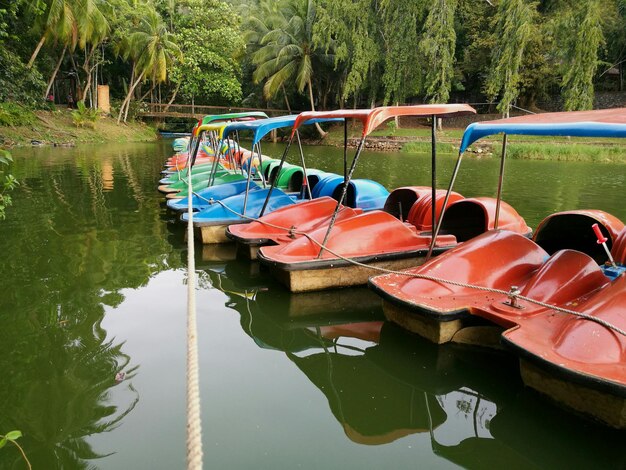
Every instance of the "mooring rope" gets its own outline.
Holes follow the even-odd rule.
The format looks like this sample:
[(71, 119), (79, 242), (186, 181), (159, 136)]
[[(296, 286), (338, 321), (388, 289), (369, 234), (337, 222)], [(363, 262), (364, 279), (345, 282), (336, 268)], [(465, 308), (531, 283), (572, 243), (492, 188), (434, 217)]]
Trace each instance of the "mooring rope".
[(373, 270), (388, 274), (393, 274), (447, 284), (459, 287), (463, 287), (506, 296), (512, 299), (522, 300), (535, 305), (553, 310), (558, 312), (575, 316), (579, 318), (594, 322), (621, 335), (626, 337), (626, 331), (600, 318), (580, 312), (556, 306), (522, 295), (517, 291), (509, 291), (466, 283), (446, 279), (433, 276), (405, 271), (399, 271), (381, 267), (366, 264), (344, 256), (334, 251), (313, 238), (308, 233), (296, 230), (294, 227), (289, 228), (280, 226), (252, 217), (241, 214), (232, 209), (220, 200), (207, 199), (197, 194), (196, 195), (211, 204), (217, 203), (232, 213), (244, 219), (257, 222), (270, 227), (285, 231), (290, 234), (301, 235), (325, 251), (338, 258), (351, 264)]
[(199, 369), (197, 335), (196, 301), (195, 294), (195, 259), (193, 225), (193, 210), (192, 201), (193, 191), (190, 175), (188, 181), (188, 221), (187, 228), (188, 270), (187, 275), (188, 279), (187, 326), (187, 470), (202, 470), (202, 460), (203, 456), (202, 445), (201, 414), (199, 382)]

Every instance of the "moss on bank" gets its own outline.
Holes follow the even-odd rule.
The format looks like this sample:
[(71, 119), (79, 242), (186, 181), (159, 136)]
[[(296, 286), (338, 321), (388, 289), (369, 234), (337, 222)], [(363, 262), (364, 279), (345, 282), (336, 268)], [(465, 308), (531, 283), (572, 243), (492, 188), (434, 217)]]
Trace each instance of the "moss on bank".
[(140, 122), (117, 125), (116, 120), (110, 117), (100, 117), (97, 121), (94, 129), (86, 127), (77, 128), (72, 121), (71, 110), (61, 109), (54, 111), (31, 111), (24, 109), (24, 114), (20, 116), (17, 112), (14, 105), (0, 104), (0, 117), (5, 125), (0, 125), (0, 147), (7, 148), (36, 144), (51, 145), (65, 145), (70, 146), (82, 143), (131, 142), (154, 141), (157, 137), (156, 130)]

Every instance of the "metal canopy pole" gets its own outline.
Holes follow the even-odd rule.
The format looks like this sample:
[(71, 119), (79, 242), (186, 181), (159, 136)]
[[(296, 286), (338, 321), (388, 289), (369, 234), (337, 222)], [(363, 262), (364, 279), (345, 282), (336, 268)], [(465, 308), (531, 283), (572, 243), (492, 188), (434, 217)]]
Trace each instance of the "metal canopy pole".
[[(250, 186), (251, 175), (252, 171), (248, 171), (247, 173), (246, 186), (244, 198), (243, 211), (243, 215), (245, 215), (247, 204)], [(254, 151), (255, 147), (259, 150), (259, 154), (260, 152), (260, 146), (257, 142), (257, 145), (252, 147), (251, 158), (253, 159), (254, 155)]]
[(432, 120), (431, 143), (431, 180), (432, 200), (431, 233), (433, 233), (434, 226), (436, 218), (436, 146), (437, 142), (436, 131), (437, 117), (433, 113)]
[(283, 153), (277, 172), (277, 176), (271, 182), (270, 188), (267, 195), (265, 200), (261, 211), (259, 217), (263, 216), (268, 204), (273, 190), (279, 178), (278, 177), (282, 168), (287, 155), (292, 143), (294, 134), (292, 134)]
[(503, 136), (502, 152), (498, 185), (497, 196), (497, 201), (495, 215), (494, 229), (498, 229), (499, 223), (499, 219), (501, 203), (501, 199), (503, 183), (503, 179), (505, 167), (505, 161), (507, 145), (507, 135), (506, 132)]
[(308, 199), (311, 200), (312, 196), (310, 187), (308, 183), (308, 179), (306, 167), (305, 162), (304, 155), (299, 134), (299, 131), (296, 130), (296, 133), (298, 144), (301, 160), (301, 162), (303, 170), (303, 185), (306, 186), (308, 195)]
[(445, 197), (440, 216), (433, 232), (431, 241), (428, 253), (426, 257), (427, 262), (431, 257), (434, 249), (436, 238), (440, 230), (445, 213), (446, 208), (459, 169), (462, 159), (463, 154), (461, 151), (454, 169), (448, 189)]
[(323, 252), (323, 248), (326, 244), (336, 219), (338, 213), (347, 193), (349, 183), (351, 179), (358, 159), (362, 151), (366, 137), (367, 136), (363, 136), (359, 143), (349, 171), (345, 180), (341, 196), (334, 211), (326, 233), (319, 253), (317, 259), (321, 258)]
[[(233, 154), (231, 152), (230, 159), (233, 170), (237, 169), (236, 168), (236, 162)], [(235, 131), (236, 140), (239, 144), (240, 140), (239, 134), (238, 130)], [(243, 168), (241, 168), (242, 174), (243, 176)]]
[[(259, 168), (262, 168), (262, 155), (261, 140), (259, 139), (257, 143), (258, 147), (259, 155)], [(264, 189), (266, 186), (266, 180), (262, 172), (261, 171), (260, 176), (261, 182)], [(249, 171), (251, 171), (250, 169), (249, 167)]]
[(219, 162), (221, 153), (219, 142), (216, 142), (215, 136), (212, 135), (213, 146), (214, 150), (214, 159), (207, 186), (208, 187), (213, 186), (214, 182), (217, 172), (219, 166)]
[(192, 144), (193, 143), (192, 147), (192, 151), (187, 160), (187, 173), (188, 177), (191, 177), (191, 170), (195, 162), (199, 148), (200, 144), (200, 140), (201, 136), (199, 134), (199, 136), (194, 139), (193, 138)]
[(344, 118), (344, 151), (343, 155), (344, 167), (344, 184), (346, 180), (347, 170), (347, 153), (348, 131), (348, 123), (347, 119)]

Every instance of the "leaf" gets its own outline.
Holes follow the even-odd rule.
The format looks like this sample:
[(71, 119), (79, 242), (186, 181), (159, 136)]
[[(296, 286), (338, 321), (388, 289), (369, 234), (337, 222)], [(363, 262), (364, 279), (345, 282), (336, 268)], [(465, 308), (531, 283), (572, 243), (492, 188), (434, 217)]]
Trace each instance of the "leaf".
[(22, 435), (21, 431), (17, 430), (15, 430), (6, 434), (5, 438), (8, 440), (13, 441), (17, 440), (18, 438), (22, 437)]
[(7, 441), (7, 439), (6, 438), (2, 438), (0, 441), (0, 449), (6, 445)]

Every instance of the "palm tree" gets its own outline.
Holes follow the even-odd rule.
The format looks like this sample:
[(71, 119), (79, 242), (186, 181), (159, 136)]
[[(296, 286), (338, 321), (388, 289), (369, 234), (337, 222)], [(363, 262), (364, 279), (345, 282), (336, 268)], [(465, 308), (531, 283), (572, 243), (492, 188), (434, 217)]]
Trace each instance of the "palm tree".
[[(313, 46), (312, 31), (315, 18), (315, 9), (313, 0), (290, 0), (283, 2), (283, 7), (275, 14), (269, 17), (265, 23), (259, 22), (259, 26), (263, 24), (267, 26), (269, 30), (261, 37), (259, 43), (261, 47), (253, 54), (253, 63), (257, 66), (252, 78), (258, 83), (265, 80), (263, 91), (266, 98), (271, 98), (287, 84), (291, 82), (295, 84), (298, 91), (303, 92), (306, 86), (309, 95), (311, 110), (315, 110), (312, 81), (315, 69), (320, 67), (325, 62), (332, 62), (332, 56)], [(317, 129), (322, 137), (327, 134), (316, 124)]]
[(34, 62), (45, 42), (49, 39), (58, 40), (72, 50), (78, 45), (83, 49), (89, 41), (99, 42), (107, 35), (109, 24), (101, 9), (102, 5), (101, 0), (46, 0), (42, 27), (43, 33), (27, 65), (30, 69)]
[(178, 46), (171, 40), (172, 38), (161, 18), (156, 11), (151, 10), (142, 20), (137, 30), (130, 35), (123, 46), (124, 56), (131, 59), (133, 63), (130, 86), (126, 97), (121, 106), (117, 122), (119, 123), (124, 115), (126, 121), (131, 100), (136, 87), (145, 79), (149, 79), (154, 83), (163, 83), (167, 77), (167, 70), (173, 61), (181, 56), (181, 52)]

